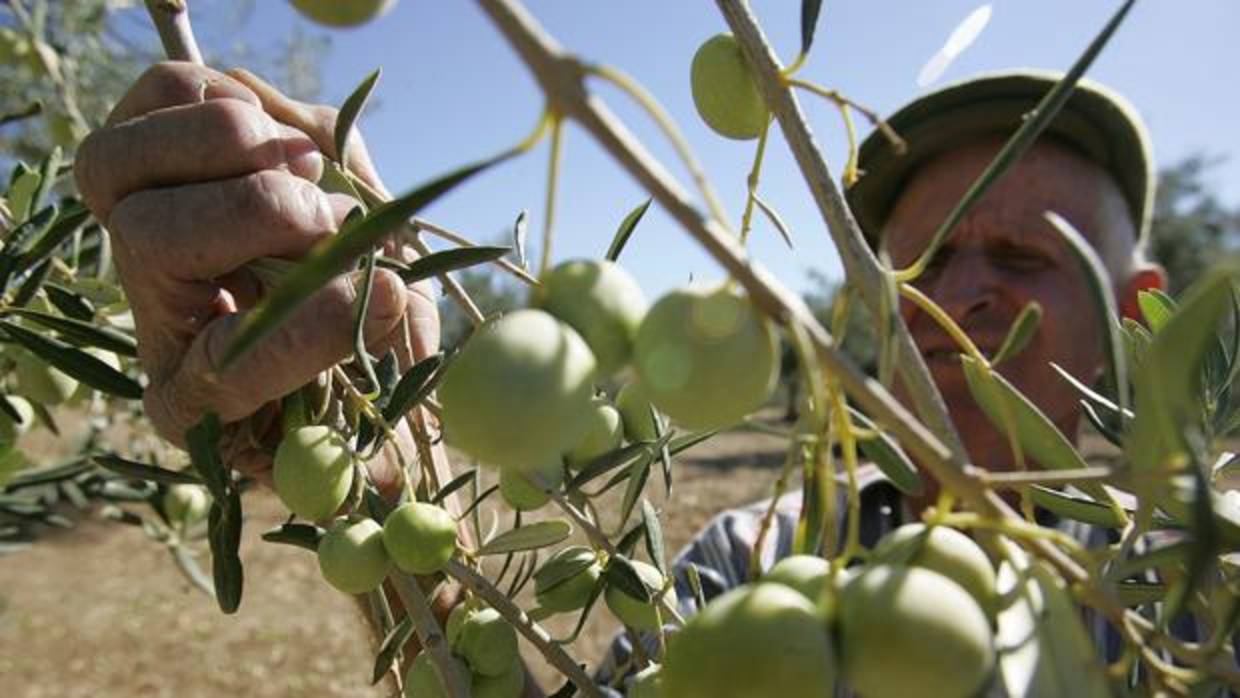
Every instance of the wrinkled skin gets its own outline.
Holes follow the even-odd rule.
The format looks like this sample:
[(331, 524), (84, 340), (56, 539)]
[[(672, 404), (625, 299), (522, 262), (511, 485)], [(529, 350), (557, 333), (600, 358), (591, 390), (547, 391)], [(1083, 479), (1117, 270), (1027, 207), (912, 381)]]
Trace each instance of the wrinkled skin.
[[(154, 427), (169, 441), (183, 446), (185, 430), (211, 409), (226, 423), (223, 451), (230, 466), (270, 483), (271, 455), (279, 436), (277, 400), (351, 354), (353, 286), (340, 276), (305, 303), (293, 317), (225, 371), (216, 364), (245, 313), (259, 299), (260, 285), (244, 264), (262, 256), (296, 259), (333, 233), (354, 203), (346, 196), (322, 193), (314, 184), (324, 168), (321, 148), (332, 148), (335, 109), (292, 102), (248, 72), (223, 73), (188, 63), (167, 62), (151, 67), (118, 103), (105, 125), (82, 142), (75, 164), (76, 181), (86, 203), (110, 233), (119, 277), (133, 308), (141, 365), (151, 379), (143, 401)], [(365, 329), (366, 342), (374, 354), (394, 345), (403, 366), (437, 349), (439, 326), (433, 293), (426, 283), (407, 288), (394, 273), (377, 269)], [(378, 189), (383, 190), (360, 137), (352, 139), (349, 165)], [(381, 460), (371, 469), (382, 488), (396, 484), (397, 472)], [(413, 346), (399, 347), (407, 324)]]
[[(964, 218), (915, 285), (945, 310), (989, 357), (998, 348), (1010, 326), (1027, 302), (1036, 301), (1043, 307), (1042, 324), (1023, 352), (1001, 365), (1000, 371), (1048, 415), (1070, 439), (1075, 439), (1079, 418), (1076, 393), (1049, 365), (1052, 360), (1088, 384), (1103, 370), (1102, 338), (1086, 279), (1066, 243), (1043, 218), (1043, 211), (1054, 210), (1069, 221), (1098, 249), (1124, 248), (1123, 236), (1134, 237), (1131, 219), (1123, 214), (1121, 195), (1106, 171), (1065, 147), (1049, 141), (1036, 143)], [(897, 200), (884, 231), (884, 242), (897, 269), (909, 265), (926, 247), (938, 225), (1003, 144), (997, 139), (982, 139), (934, 158), (914, 174)], [(940, 389), (974, 464), (997, 471), (1014, 468), (1006, 438), (994, 427), (969, 395), (954, 344), (929, 316), (902, 299), (901, 312)], [(1147, 266), (1114, 283), (1122, 313), (1133, 315), (1138, 290), (1162, 285), (1161, 270)], [(933, 492), (924, 501), (933, 502)]]

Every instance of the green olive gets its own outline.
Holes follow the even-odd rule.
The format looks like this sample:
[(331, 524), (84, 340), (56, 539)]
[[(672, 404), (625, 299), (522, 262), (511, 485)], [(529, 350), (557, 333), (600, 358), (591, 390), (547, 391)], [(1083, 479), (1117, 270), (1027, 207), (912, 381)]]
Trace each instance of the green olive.
[(564, 457), (569, 468), (579, 470), (591, 461), (620, 447), (624, 437), (622, 419), (619, 411), (604, 399), (595, 397), (587, 413), (588, 423), (584, 437)]
[(731, 34), (724, 33), (715, 36), (703, 43), (694, 56), (691, 68), (691, 87), (694, 103), (700, 116), (716, 132), (726, 137), (739, 140), (750, 140), (758, 137), (769, 121), (769, 112), (739, 45)]
[[(812, 604), (797, 592), (781, 584), (759, 583), (736, 588), (714, 599), (688, 621), (683, 629), (669, 644), (662, 672), (662, 695), (677, 698), (786, 698), (790, 696), (824, 697), (834, 695), (836, 667), (828, 630)], [(914, 692), (905, 695), (928, 696), (935, 694)]]
[(769, 321), (758, 312), (748, 300), (723, 286), (692, 286), (666, 294), (649, 310), (638, 332), (634, 361), (643, 387), (655, 406), (685, 428), (699, 430), (730, 426), (762, 406), (772, 393), (778, 375), (779, 361), (776, 336)]
[(598, 363), (599, 374), (603, 376), (612, 374), (628, 362), (637, 330), (647, 306), (642, 290), (634, 278), (618, 264), (604, 260), (571, 260), (558, 265), (545, 274), (535, 295), (537, 305), (574, 328), (588, 344)]
[(391, 8), (396, 0), (291, 0), (291, 4), (300, 12), (311, 20), (327, 26), (344, 28), (358, 26), (374, 19), (386, 12)]
[(475, 673), (472, 675), (471, 688), (472, 698), (520, 698), (523, 692), (525, 683), (525, 676), (524, 667), (519, 657), (514, 657), (507, 668), (502, 673), (493, 676)]
[(924, 523), (910, 523), (893, 530), (878, 542), (871, 557), (872, 560), (921, 567), (937, 572), (958, 584), (970, 593), (988, 615), (992, 616), (997, 611), (996, 574), (987, 555), (973, 539), (961, 532), (945, 526), (926, 527)]
[(400, 506), (389, 514), (383, 526), (383, 542), (391, 559), (401, 570), (413, 574), (426, 575), (439, 572), (455, 553), (457, 529), (456, 522), (448, 512), (440, 507), (422, 502), (412, 502)]
[(586, 427), (586, 417), (593, 389), (596, 362), (587, 345), (574, 330), (543, 311), (526, 309), (513, 312), (475, 331), (446, 370), (439, 392), (447, 441), (484, 463), (504, 467), (523, 467), (557, 458), (579, 441)]
[(943, 698), (965, 698), (976, 695), (993, 668), (995, 657), (990, 625), (981, 607), (962, 587), (939, 573), (924, 568), (880, 563), (867, 569), (844, 587), (839, 602), (839, 633), (842, 665), (849, 684), (864, 696), (878, 698), (919, 695)]
[[(448, 698), (449, 694), (428, 652), (420, 652), (410, 665), (405, 675), (404, 684), (404, 697), (409, 698)], [(454, 657), (453, 662), (461, 676), (468, 681), (470, 676), (469, 671), (462, 661)]]
[(331, 527), (320, 541), (317, 552), (320, 569), (325, 579), (336, 589), (349, 594), (360, 594), (376, 589), (381, 585), (391, 568), (391, 562), (383, 542), (383, 529), (372, 519), (366, 518), (355, 522), (340, 520)]
[(783, 584), (799, 592), (816, 605), (822, 601), (823, 591), (830, 574), (830, 563), (822, 558), (810, 555), (792, 555), (779, 560), (760, 580), (764, 582), (771, 582)]
[(594, 550), (584, 546), (571, 546), (561, 550), (546, 561), (534, 575), (536, 599), (540, 607), (554, 612), (568, 612), (580, 609), (586, 605), (602, 571)]
[(343, 436), (329, 427), (315, 425), (294, 429), (285, 434), (274, 456), (273, 476), (275, 492), (288, 509), (299, 517), (312, 521), (322, 520), (334, 514), (345, 502), (353, 482), (353, 454)]
[(164, 495), (163, 502), (164, 511), (170, 522), (176, 524), (187, 525), (201, 520), (206, 517), (211, 505), (210, 497), (202, 486), (187, 484), (176, 484), (170, 486)]
[(461, 625), (458, 639), (454, 646), (459, 654), (466, 662), (474, 673), (487, 676), (498, 676), (504, 674), (510, 667), (513, 661), (519, 659), (516, 631), (498, 612), (490, 608), (484, 608), (467, 616)]
[(520, 511), (530, 511), (543, 507), (550, 499), (550, 495), (535, 482), (540, 482), (555, 491), (562, 485), (565, 476), (564, 467), (558, 457), (532, 469), (505, 468), (500, 473), (499, 483), (501, 496), (513, 509)]
[(665, 695), (662, 691), (662, 667), (658, 664), (652, 664), (634, 675), (627, 693), (627, 698), (661, 698)]

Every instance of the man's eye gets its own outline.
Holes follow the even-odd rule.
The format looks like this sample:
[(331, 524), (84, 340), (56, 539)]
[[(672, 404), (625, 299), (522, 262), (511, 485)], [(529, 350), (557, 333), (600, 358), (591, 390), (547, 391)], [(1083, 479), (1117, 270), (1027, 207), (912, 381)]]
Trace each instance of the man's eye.
[(1005, 251), (994, 256), (996, 264), (1002, 268), (1020, 272), (1029, 272), (1043, 270), (1049, 265), (1049, 260), (1041, 254), (1024, 251)]

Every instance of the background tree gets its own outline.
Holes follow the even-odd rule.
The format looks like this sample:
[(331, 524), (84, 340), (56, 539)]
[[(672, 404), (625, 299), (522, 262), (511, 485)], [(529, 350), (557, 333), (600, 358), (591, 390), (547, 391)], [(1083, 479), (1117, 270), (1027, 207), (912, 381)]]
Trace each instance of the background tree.
[(1172, 295), (1177, 295), (1199, 277), (1210, 265), (1226, 255), (1235, 251), (1240, 240), (1240, 209), (1228, 207), (1220, 201), (1207, 179), (1212, 168), (1223, 159), (1198, 153), (1160, 171), (1150, 242), (1150, 255), (1167, 270)]

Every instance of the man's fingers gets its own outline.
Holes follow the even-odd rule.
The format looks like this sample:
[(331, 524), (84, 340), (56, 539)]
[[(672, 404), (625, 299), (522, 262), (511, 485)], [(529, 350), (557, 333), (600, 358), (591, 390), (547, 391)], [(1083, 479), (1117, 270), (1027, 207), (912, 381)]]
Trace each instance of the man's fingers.
[(258, 107), (238, 99), (216, 99), (197, 104), (166, 108), (92, 133), (79, 147), (75, 168), (78, 186), (85, 200), (99, 218), (107, 223), (116, 203), (130, 194), (146, 188), (163, 187), (236, 177), (262, 170), (281, 169), (314, 181), (321, 173), (321, 157), (314, 142), (294, 129), (281, 126)]
[(114, 125), (151, 112), (177, 106), (200, 103), (212, 99), (237, 99), (257, 107), (262, 103), (250, 88), (228, 75), (199, 64), (167, 61), (158, 63), (147, 69), (130, 88), (113, 109), (106, 122), (109, 126)]
[[(271, 401), (312, 380), (314, 376), (349, 356), (353, 351), (352, 336), (356, 294), (351, 278), (339, 277), (315, 294), (295, 313), (222, 372), (217, 363), (235, 337), (245, 313), (217, 317), (198, 335), (175, 372), (166, 380), (153, 383), (146, 396), (146, 408), (157, 428), (165, 435), (181, 434), (207, 410), (216, 411), (224, 422), (240, 420)], [(398, 276), (388, 270), (376, 270), (364, 332), (367, 344), (373, 348), (388, 345), (402, 322), (407, 302), (406, 289)]]
[(352, 200), (342, 195), (327, 195), (310, 182), (281, 170), (265, 170), (235, 178), (183, 186), (141, 190), (124, 198), (114, 207), (110, 221), (118, 257), (126, 269), (142, 270), (145, 275), (156, 273), (181, 281), (207, 280), (228, 274), (253, 259), (264, 257), (298, 258), (338, 228)]

